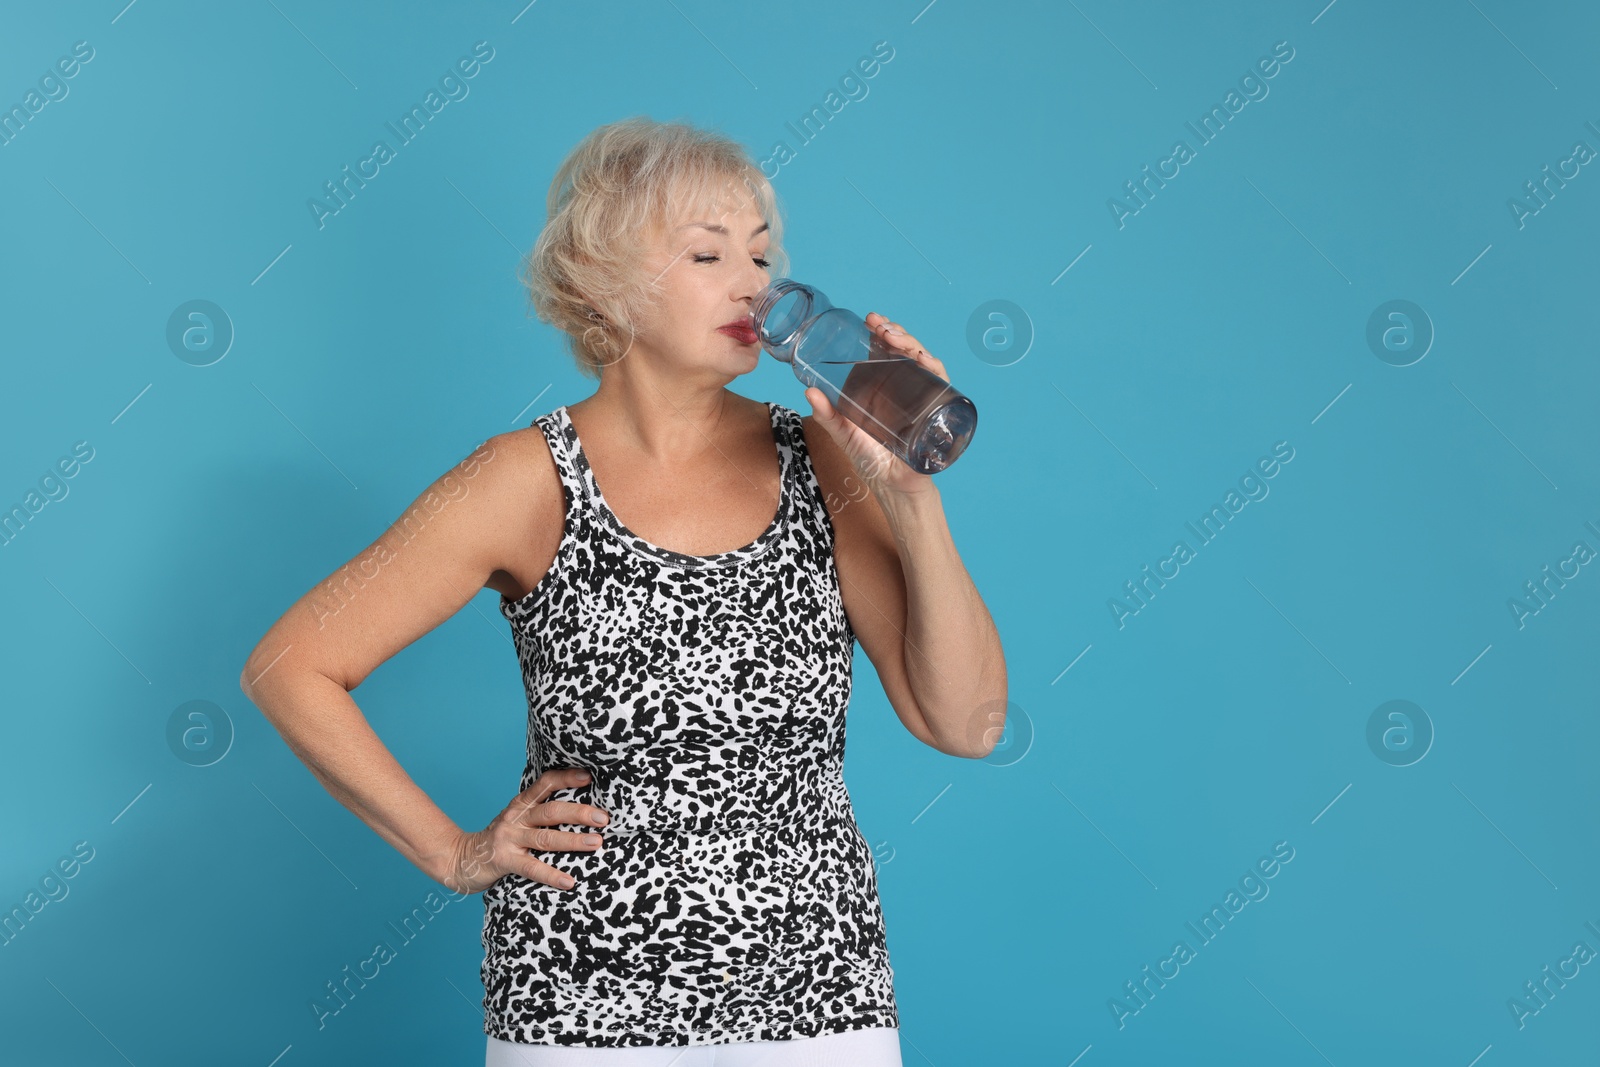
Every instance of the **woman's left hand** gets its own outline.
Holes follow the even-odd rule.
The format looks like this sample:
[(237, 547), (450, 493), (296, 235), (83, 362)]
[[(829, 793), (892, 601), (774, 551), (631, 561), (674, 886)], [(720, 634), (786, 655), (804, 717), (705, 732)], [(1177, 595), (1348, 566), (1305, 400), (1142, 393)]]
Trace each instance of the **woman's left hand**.
[[(895, 456), (862, 428), (836, 411), (822, 390), (812, 386), (804, 391), (816, 420), (848, 456), (858, 475), (876, 493), (888, 492), (910, 494), (925, 491), (932, 486), (932, 476), (918, 473)], [(917, 339), (879, 313), (871, 312), (864, 320), (873, 333), (897, 353), (912, 359), (948, 383), (950, 378), (942, 362), (930, 354)]]

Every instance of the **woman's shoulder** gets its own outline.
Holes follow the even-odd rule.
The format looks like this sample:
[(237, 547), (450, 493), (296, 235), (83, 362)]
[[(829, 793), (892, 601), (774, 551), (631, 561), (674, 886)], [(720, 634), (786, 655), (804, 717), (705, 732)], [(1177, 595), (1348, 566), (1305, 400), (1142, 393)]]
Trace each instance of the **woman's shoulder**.
[(483, 450), (496, 457), (497, 475), (484, 486), (513, 510), (520, 526), (530, 523), (538, 525), (565, 511), (565, 501), (558, 458), (544, 428), (559, 429), (561, 408), (557, 408), (526, 421), (523, 425), (492, 436), (484, 443)]
[(564, 406), (524, 420), (522, 425), (494, 436), (491, 441), (502, 446), (525, 476), (530, 474), (539, 480), (553, 480), (558, 472), (550, 438), (560, 433), (564, 414)]
[(528, 421), (524, 426), (492, 436), (486, 444), (499, 467), (495, 477), (484, 485), (485, 494), (494, 499), (480, 505), (493, 517), (496, 530), (496, 568), (487, 586), (516, 601), (537, 582), (553, 557), (567, 510), (567, 497), (557, 459), (540, 424), (553, 425), (559, 423), (559, 408)]

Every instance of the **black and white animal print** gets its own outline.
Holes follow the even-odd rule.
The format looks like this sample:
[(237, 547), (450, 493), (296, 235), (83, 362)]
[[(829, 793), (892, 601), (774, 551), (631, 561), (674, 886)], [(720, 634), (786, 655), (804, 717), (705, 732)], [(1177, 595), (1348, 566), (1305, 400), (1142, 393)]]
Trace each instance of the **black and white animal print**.
[[(529, 702), (528, 750), (522, 790), (549, 767), (577, 766), (592, 771), (590, 784), (556, 791), (550, 799), (594, 804), (611, 815), (600, 851), (531, 852), (577, 879), (570, 891), (509, 874), (484, 891), (485, 1033), (513, 1042), (600, 1047), (714, 1044), (802, 1037), (899, 1023), (872, 853), (858, 828), (841, 772), (855, 635), (843, 610), (833, 552), (834, 532), (795, 410), (768, 402), (782, 480), (778, 512), (767, 530), (747, 546), (704, 558), (673, 552), (644, 541), (621, 524), (604, 500), (564, 406), (534, 420), (548, 441), (568, 499), (563, 536), (551, 569), (523, 599), (499, 601), (512, 630)], [(596, 832), (594, 827), (563, 823), (555, 829)]]

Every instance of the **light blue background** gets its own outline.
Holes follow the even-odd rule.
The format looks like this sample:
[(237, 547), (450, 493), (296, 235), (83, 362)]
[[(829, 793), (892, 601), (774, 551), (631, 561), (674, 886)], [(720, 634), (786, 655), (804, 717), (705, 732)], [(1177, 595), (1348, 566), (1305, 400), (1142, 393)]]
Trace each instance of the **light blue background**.
[[(1596, 665), (1600, 575), (1588, 565), (1520, 628), (1507, 603), (1581, 541), (1600, 549), (1595, 323), (1600, 172), (1590, 163), (1520, 228), (1507, 203), (1580, 140), (1600, 150), (1599, 18), (1583, 3), (1010, 3), (351, 3), (7, 3), (0, 40), (0, 102), (9, 108), (81, 39), (95, 56), (0, 152), (4, 398), (0, 504), (9, 509), (80, 439), (95, 456), (0, 554), (4, 626), (1, 908), (16, 906), (79, 840), (95, 855), (0, 953), (0, 1060), (33, 1064), (473, 1063), (481, 1056), (479, 898), (452, 903), (321, 1030), (308, 1004), (437, 887), (325, 792), (236, 687), (245, 654), (293, 599), (366, 546), (433, 480), (484, 439), (589, 393), (552, 331), (527, 315), (515, 268), (541, 226), (547, 182), (564, 153), (594, 126), (636, 113), (721, 127), (763, 160), (781, 138), (797, 153), (778, 173), (794, 269), (844, 306), (894, 317), (939, 355), (982, 413), (974, 446), (938, 482), (958, 548), (1003, 633), (1013, 706), (1007, 738), (988, 761), (958, 761), (912, 740), (859, 655), (846, 777), (880, 869), (907, 1064), (1593, 1064), (1600, 1035), (1600, 966), (1588, 965), (1519, 1029), (1506, 1003), (1583, 941), (1600, 951)], [(355, 697), (399, 762), (461, 826), (479, 829), (515, 794), (526, 715), (508, 630), (488, 590), (361, 685)], [(306, 204), (481, 39), (495, 58), (322, 229)], [(1223, 531), (1120, 628), (1108, 604), (1282, 440), (1295, 454)], [(1109, 1005), (1277, 844), (1295, 857), (1121, 1029)], [(1437, 332), (1425, 359), (1394, 367), (1367, 346), (1368, 317), (1393, 298), (1419, 304)], [(237, 330), (227, 357), (202, 368), (177, 359), (165, 336), (174, 308), (213, 300)], [(223, 760), (194, 768), (168, 748), (167, 721), (191, 699), (219, 704), (236, 733)], [(1394, 698), (1420, 705), (1436, 735), (1421, 761), (1394, 767), (1367, 745), (1368, 718)], [(1186, 130), (1281, 40), (1295, 54), (1211, 144)], [(881, 40), (895, 55), (808, 145), (788, 129)], [(1106, 203), (1182, 137), (1197, 156), (1120, 229)], [(968, 319), (996, 298), (1019, 305), (1025, 358), (967, 346)], [(790, 371), (768, 359), (738, 390), (810, 411)]]

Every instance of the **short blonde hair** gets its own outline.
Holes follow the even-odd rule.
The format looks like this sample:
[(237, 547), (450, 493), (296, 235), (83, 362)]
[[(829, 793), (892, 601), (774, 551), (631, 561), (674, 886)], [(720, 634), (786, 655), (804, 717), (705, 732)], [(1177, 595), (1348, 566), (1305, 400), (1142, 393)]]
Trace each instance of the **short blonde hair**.
[(560, 165), (547, 192), (547, 223), (524, 261), (520, 277), (537, 318), (563, 331), (581, 373), (598, 380), (601, 368), (624, 356), (643, 317), (656, 306), (663, 290), (640, 242), (692, 211), (708, 221), (744, 207), (744, 198), (732, 186), (740, 186), (769, 227), (768, 268), (773, 279), (787, 274), (788, 260), (781, 247), (782, 216), (772, 185), (740, 144), (716, 131), (637, 116), (596, 128), (574, 147)]

